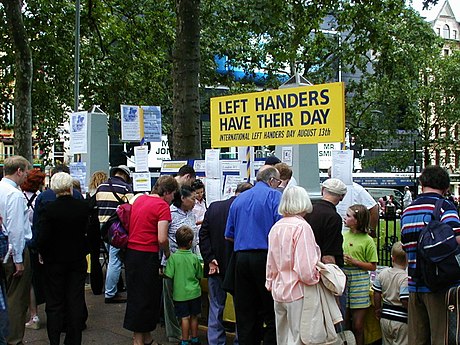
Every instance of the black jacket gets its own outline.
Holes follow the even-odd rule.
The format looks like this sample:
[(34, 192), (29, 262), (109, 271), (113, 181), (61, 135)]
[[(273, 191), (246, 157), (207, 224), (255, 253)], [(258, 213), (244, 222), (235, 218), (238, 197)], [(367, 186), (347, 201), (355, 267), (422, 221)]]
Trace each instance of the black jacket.
[(38, 222), (38, 238), (37, 243), (39, 252), (42, 256), (45, 263), (59, 263), (74, 262), (82, 259), (88, 254), (87, 231), (87, 227), (89, 212), (89, 207), (87, 202), (82, 200), (78, 200), (69, 195), (57, 197), (56, 201), (47, 203), (40, 212)]
[(228, 261), (233, 250), (233, 243), (226, 240), (224, 235), (230, 207), (236, 197), (234, 196), (226, 200), (213, 202), (206, 211), (202, 225), (199, 234), (199, 241), (200, 251), (204, 261), (204, 276), (207, 277), (209, 270), (209, 263), (216, 258), (219, 266), (219, 275), (224, 277)]

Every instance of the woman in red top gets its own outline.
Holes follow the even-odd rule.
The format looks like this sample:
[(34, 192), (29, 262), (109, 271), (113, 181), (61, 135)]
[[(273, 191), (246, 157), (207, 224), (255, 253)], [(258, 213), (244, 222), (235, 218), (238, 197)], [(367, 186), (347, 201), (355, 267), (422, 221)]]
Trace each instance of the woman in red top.
[(157, 181), (150, 195), (142, 195), (135, 200), (131, 211), (128, 244), (125, 260), (126, 277), (128, 290), (127, 305), (123, 327), (134, 332), (134, 345), (154, 344), (151, 333), (154, 330), (159, 319), (160, 301), (159, 252), (161, 248), (169, 256), (168, 226), (171, 219), (169, 206), (178, 187), (177, 181), (171, 176), (160, 176)]

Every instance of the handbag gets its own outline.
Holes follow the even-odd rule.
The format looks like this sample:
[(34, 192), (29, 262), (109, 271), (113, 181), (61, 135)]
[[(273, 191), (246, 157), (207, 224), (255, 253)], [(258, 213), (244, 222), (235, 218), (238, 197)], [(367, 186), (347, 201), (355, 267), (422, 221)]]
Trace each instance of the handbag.
[(460, 339), (460, 327), (459, 323), (460, 319), (459, 312), (459, 302), (460, 286), (449, 288), (446, 294), (447, 316), (447, 320), (445, 334), (445, 345), (455, 345), (459, 343)]
[(337, 325), (339, 332), (337, 332), (337, 341), (332, 345), (356, 345), (356, 340), (354, 335), (352, 331), (350, 330), (343, 330), (343, 326), (341, 322), (340, 324)]

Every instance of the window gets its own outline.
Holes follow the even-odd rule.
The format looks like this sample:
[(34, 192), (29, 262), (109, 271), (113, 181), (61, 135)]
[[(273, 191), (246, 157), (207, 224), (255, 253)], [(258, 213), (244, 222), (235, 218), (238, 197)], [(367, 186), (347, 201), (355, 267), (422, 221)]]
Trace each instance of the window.
[(14, 154), (14, 149), (13, 145), (4, 145), (4, 157), (2, 158), (7, 158), (7, 157), (15, 155)]
[(456, 40), (457, 38), (457, 30), (453, 30), (453, 39)]
[(436, 28), (437, 35), (440, 36), (441, 36), (441, 30), (438, 26), (438, 28)]
[(450, 29), (448, 25), (446, 23), (443, 28), (443, 37), (446, 39), (450, 39)]
[(443, 51), (443, 55), (446, 56), (448, 56), (450, 53), (449, 49), (444, 49)]

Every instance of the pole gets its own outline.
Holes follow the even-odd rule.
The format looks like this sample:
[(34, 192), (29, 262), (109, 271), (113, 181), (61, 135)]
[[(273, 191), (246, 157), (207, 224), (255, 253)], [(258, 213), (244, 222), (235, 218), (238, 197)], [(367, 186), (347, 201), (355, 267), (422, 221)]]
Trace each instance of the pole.
[(75, 27), (75, 71), (74, 94), (74, 111), (77, 112), (79, 108), (79, 72), (80, 50), (80, 0), (76, 0), (76, 4)]
[(413, 157), (413, 161), (414, 167), (413, 165), (414, 174), (413, 179), (414, 177), (414, 195), (416, 198), (418, 193), (417, 178), (417, 141), (418, 140), (414, 139)]

